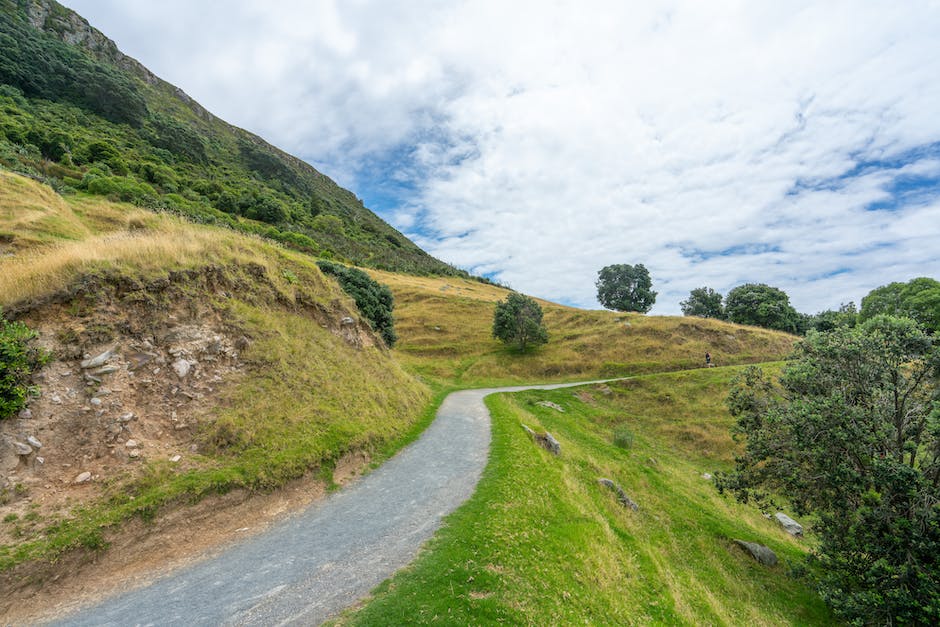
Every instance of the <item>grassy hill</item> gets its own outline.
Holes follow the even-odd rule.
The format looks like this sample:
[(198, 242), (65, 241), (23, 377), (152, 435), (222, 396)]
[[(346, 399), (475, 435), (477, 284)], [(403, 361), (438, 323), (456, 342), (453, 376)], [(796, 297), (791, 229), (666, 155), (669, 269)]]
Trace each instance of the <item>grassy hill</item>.
[[(378, 588), (372, 599), (337, 622), (350, 625), (443, 624), (793, 625), (829, 625), (835, 621), (819, 597), (788, 572), (813, 544), (813, 538), (795, 539), (757, 510), (720, 495), (703, 473), (729, 468), (734, 447), (728, 430), (732, 421), (722, 403), (735, 367), (646, 376), (606, 385), (551, 391), (533, 391), (487, 399), (494, 421), (490, 461), (474, 496), (452, 515), (414, 563)], [(769, 545), (781, 560), (776, 567), (761, 566), (732, 542), (734, 538)], [(521, 425), (552, 433), (562, 445), (557, 458), (534, 444)], [(637, 512), (623, 506), (597, 478), (612, 478), (639, 506)], [(545, 401), (557, 404), (564, 412), (537, 403)], [(615, 445), (615, 432), (627, 445)]]
[(396, 329), (400, 337), (396, 349), (403, 364), (430, 380), (463, 386), (587, 380), (702, 367), (707, 350), (718, 366), (779, 360), (789, 353), (796, 338), (780, 332), (700, 318), (659, 316), (582, 310), (541, 301), (550, 342), (523, 356), (491, 337), (494, 303), (506, 298), (509, 290), (455, 277), (420, 277), (373, 271), (374, 278), (390, 286), (395, 296)]
[(0, 0), (0, 165), (47, 183), (64, 194), (78, 190), (154, 210), (173, 212), (198, 222), (217, 224), (271, 238), (296, 249), (365, 266), (423, 274), (467, 275), (433, 258), (363, 206), (359, 199), (307, 164), (266, 143), (258, 137), (218, 119), (176, 87), (160, 79), (135, 60), (123, 55), (110, 40), (73, 12), (51, 0)]

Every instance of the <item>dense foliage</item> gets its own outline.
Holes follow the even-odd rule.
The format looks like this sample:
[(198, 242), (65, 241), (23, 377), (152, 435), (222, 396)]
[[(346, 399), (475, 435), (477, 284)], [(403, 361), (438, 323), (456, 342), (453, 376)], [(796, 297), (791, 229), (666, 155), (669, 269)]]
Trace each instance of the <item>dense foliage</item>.
[(543, 344), (548, 341), (548, 332), (542, 323), (543, 313), (541, 306), (533, 299), (527, 296), (513, 292), (503, 301), (498, 302), (495, 309), (492, 332), (494, 337), (507, 344), (514, 344), (519, 350), (524, 352), (528, 346)]
[(862, 299), (859, 320), (864, 321), (883, 314), (909, 317), (917, 321), (924, 329), (933, 334), (940, 333), (940, 282), (931, 278), (919, 277), (905, 283), (895, 282), (875, 289)]
[(22, 323), (7, 320), (0, 310), (0, 420), (13, 416), (23, 408), (31, 391), (29, 383), (31, 374), (44, 364), (47, 358), (46, 353), (32, 344), (37, 334)]
[(680, 307), (683, 315), (707, 318), (724, 319), (725, 315), (723, 303), (723, 296), (711, 288), (705, 287), (692, 289), (688, 299), (680, 303)]
[[(177, 212), (196, 221), (217, 224), (274, 239), (298, 250), (359, 265), (420, 274), (467, 275), (433, 258), (364, 207), (359, 199), (303, 162), (272, 147), (259, 138), (215, 118), (173, 86), (161, 81), (124, 55), (99, 33), (82, 31), (81, 20), (61, 5), (47, 1), (28, 3), (0, 0), (0, 166), (40, 179), (62, 193), (80, 192), (99, 195), (152, 209)], [(41, 28), (34, 27), (27, 16), (37, 17), (40, 6), (49, 11)]]
[(745, 284), (732, 289), (725, 299), (725, 313), (727, 320), (740, 324), (752, 325), (796, 334), (800, 329), (800, 315), (790, 304), (788, 295), (780, 289), (763, 284)]
[(397, 340), (392, 312), (394, 307), (394, 299), (391, 291), (387, 286), (377, 282), (361, 270), (325, 261), (321, 261), (317, 264), (324, 273), (336, 277), (343, 290), (353, 298), (360, 312), (369, 322), (372, 328), (380, 334), (388, 347), (392, 347)]
[(614, 264), (602, 268), (598, 273), (596, 284), (598, 301), (606, 308), (619, 311), (647, 313), (655, 302), (657, 292), (652, 290), (652, 284), (649, 273), (643, 264), (632, 265), (626, 264)]
[(760, 370), (751, 366), (734, 384), (728, 404), (737, 421), (737, 434), (747, 441), (734, 472), (719, 479), (719, 487), (732, 490), (741, 498), (772, 504), (775, 494), (789, 501), (798, 514), (816, 514), (814, 529), (821, 540), (813, 558), (817, 567), (811, 570), (824, 597), (843, 617), (856, 624), (939, 624), (940, 612), (940, 434), (940, 348), (910, 319), (878, 316), (854, 328), (840, 327), (828, 333), (811, 332), (800, 344), (777, 384), (766, 378)]

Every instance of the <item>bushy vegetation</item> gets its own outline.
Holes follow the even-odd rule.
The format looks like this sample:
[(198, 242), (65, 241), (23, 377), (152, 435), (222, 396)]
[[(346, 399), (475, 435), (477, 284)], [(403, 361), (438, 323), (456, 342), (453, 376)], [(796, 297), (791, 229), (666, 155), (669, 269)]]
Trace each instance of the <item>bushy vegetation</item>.
[(507, 344), (514, 344), (519, 351), (524, 352), (528, 347), (546, 343), (548, 339), (548, 332), (542, 323), (543, 313), (541, 306), (532, 298), (512, 291), (507, 297), (505, 301), (501, 301), (496, 304), (492, 328), (493, 337)]
[(655, 302), (657, 292), (652, 290), (652, 284), (649, 273), (643, 264), (630, 265), (626, 264), (616, 264), (603, 267), (599, 272), (595, 283), (598, 301), (606, 308), (618, 311), (646, 313), (650, 310)]
[(47, 354), (32, 343), (37, 334), (22, 323), (7, 320), (0, 309), (0, 420), (13, 416), (23, 408), (31, 392), (30, 379), (32, 373), (42, 366), (48, 358)]
[(81, 192), (132, 203), (148, 209), (175, 212), (197, 222), (218, 225), (269, 238), (302, 251), (366, 266), (420, 274), (467, 275), (428, 255), (363, 206), (360, 200), (303, 162), (285, 154), (256, 137), (216, 119), (169, 84), (160, 81), (116, 50), (110, 43), (86, 47), (68, 43), (70, 10), (50, 2), (54, 14), (40, 30), (27, 20), (30, 4), (2, 0), (0, 15), (0, 166), (41, 180), (62, 193)]
[(799, 332), (799, 314), (790, 304), (788, 295), (780, 289), (764, 284), (745, 284), (730, 290), (725, 300), (725, 312), (727, 320), (740, 324), (751, 325), (793, 333)]
[(325, 261), (320, 261), (316, 263), (324, 273), (336, 277), (343, 290), (353, 298), (360, 312), (368, 321), (373, 329), (380, 334), (388, 347), (393, 347), (397, 339), (394, 327), (393, 311), (394, 307), (394, 300), (391, 290), (385, 285), (378, 283), (361, 270)]
[(859, 321), (865, 321), (880, 315), (906, 316), (913, 319), (919, 323), (923, 329), (933, 334), (940, 333), (940, 281), (926, 277), (918, 277), (905, 283), (895, 282), (875, 289), (862, 299), (861, 311), (859, 313)]
[(705, 287), (692, 289), (688, 299), (680, 303), (680, 307), (683, 315), (706, 318), (725, 319), (725, 314), (722, 295), (711, 288)]
[(827, 333), (812, 332), (801, 342), (777, 383), (755, 368), (748, 369), (736, 382), (728, 401), (732, 414), (737, 417), (736, 433), (747, 443), (734, 472), (720, 477), (719, 486), (733, 491), (741, 499), (773, 504), (775, 498), (788, 502), (801, 514), (816, 514), (814, 529), (820, 538), (811, 571), (822, 595), (837, 612), (854, 624), (937, 624), (940, 620), (940, 573), (936, 559), (940, 545), (940, 348), (910, 319), (878, 316), (854, 328), (841, 327)]

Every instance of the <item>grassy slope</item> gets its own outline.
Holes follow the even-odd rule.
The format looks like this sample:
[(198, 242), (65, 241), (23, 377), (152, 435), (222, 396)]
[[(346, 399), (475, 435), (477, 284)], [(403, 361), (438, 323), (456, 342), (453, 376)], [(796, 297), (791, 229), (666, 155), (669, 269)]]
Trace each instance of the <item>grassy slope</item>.
[(768, 330), (696, 318), (651, 316), (580, 310), (542, 301), (545, 324), (549, 332), (549, 343), (522, 356), (491, 337), (492, 320), (495, 303), (508, 295), (505, 289), (457, 278), (427, 278), (373, 271), (373, 276), (390, 286), (395, 296), (396, 329), (400, 337), (397, 347), (402, 362), (431, 381), (448, 381), (464, 387), (508, 383), (527, 383), (552, 380), (574, 381), (600, 377), (611, 377), (694, 368), (701, 365), (708, 350), (718, 365), (762, 362), (779, 359), (789, 353), (795, 337)]
[[(248, 375), (230, 385), (216, 412), (203, 418), (203, 437), (210, 441), (222, 432), (229, 445), (218, 453), (198, 455), (196, 467), (180, 473), (163, 464), (151, 463), (139, 477), (113, 485), (104, 497), (33, 530), (15, 546), (0, 547), (0, 569), (35, 557), (51, 558), (63, 550), (78, 546), (99, 547), (103, 530), (134, 514), (150, 516), (164, 503), (237, 487), (270, 488), (335, 460), (349, 449), (374, 450), (379, 456), (392, 452), (396, 439), (413, 437), (412, 426), (419, 420), (430, 397), (428, 389), (402, 370), (389, 353), (378, 348), (356, 349), (326, 329), (308, 313), (313, 306), (340, 317), (356, 310), (334, 282), (321, 274), (311, 258), (224, 230), (193, 225), (182, 220), (92, 198), (75, 198), (66, 203), (47, 188), (18, 176), (0, 172), (0, 232), (5, 234), (1, 247), (15, 254), (0, 258), (0, 306), (23, 311), (59, 292), (68, 303), (68, 289), (92, 274), (109, 271), (108, 280), (126, 276), (141, 280), (165, 277), (170, 270), (197, 269), (210, 265), (225, 268), (229, 278), (249, 286), (235, 298), (225, 298), (213, 293), (190, 293), (185, 296), (209, 303), (255, 340), (247, 353)], [(251, 263), (263, 269), (264, 281), (239, 273)]]
[[(475, 495), (451, 517), (414, 564), (378, 588), (374, 599), (357, 613), (348, 615), (339, 622), (364, 625), (419, 624), (724, 624), (730, 625), (829, 624), (833, 620), (819, 598), (787, 574), (788, 565), (797, 562), (811, 540), (796, 541), (758, 512), (719, 495), (701, 473), (727, 467), (734, 447), (727, 432), (731, 421), (722, 403), (733, 368), (640, 377), (610, 386), (611, 395), (599, 387), (502, 395), (487, 399), (495, 422), (490, 461)], [(735, 537), (768, 544), (783, 561), (773, 569), (758, 565), (730, 542)], [(561, 442), (562, 454), (557, 459), (533, 444), (519, 424), (549, 430)], [(598, 477), (612, 477), (641, 506), (637, 513), (621, 507), (610, 492), (596, 483)], [(612, 431), (625, 424), (634, 434), (633, 447), (626, 451), (612, 445)], [(533, 403), (548, 399), (566, 408), (565, 414)]]

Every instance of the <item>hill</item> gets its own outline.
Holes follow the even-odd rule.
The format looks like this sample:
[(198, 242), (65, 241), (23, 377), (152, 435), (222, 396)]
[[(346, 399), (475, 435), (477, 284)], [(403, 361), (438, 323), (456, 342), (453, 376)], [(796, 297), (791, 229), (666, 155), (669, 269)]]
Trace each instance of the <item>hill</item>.
[(433, 258), (362, 205), (360, 200), (306, 163), (274, 147), (258, 137), (218, 119), (176, 87), (160, 79), (135, 60), (121, 53), (113, 42), (72, 11), (51, 0), (0, 0), (0, 165), (47, 183), (65, 195), (78, 190), (150, 209), (180, 214), (194, 221), (215, 224), (271, 238), (296, 249), (365, 266), (422, 274), (467, 275)]

